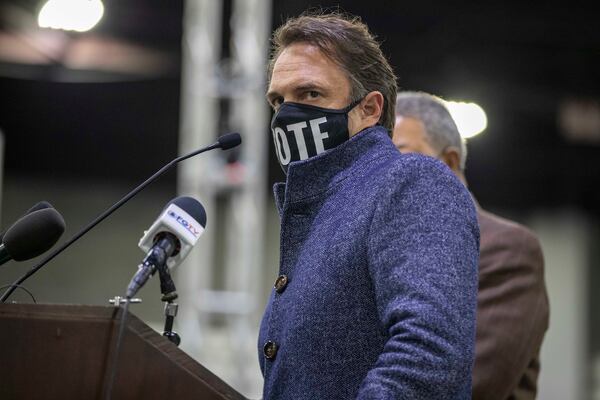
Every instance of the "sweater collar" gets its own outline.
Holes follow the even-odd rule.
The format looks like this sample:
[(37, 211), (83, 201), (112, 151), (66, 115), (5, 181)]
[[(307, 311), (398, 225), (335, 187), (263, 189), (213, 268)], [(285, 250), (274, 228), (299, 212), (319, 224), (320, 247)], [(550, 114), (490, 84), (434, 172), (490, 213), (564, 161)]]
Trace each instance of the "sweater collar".
[(273, 188), (278, 210), (281, 214), (285, 203), (295, 203), (322, 193), (346, 178), (361, 166), (389, 152), (397, 152), (390, 139), (386, 129), (381, 126), (376, 126), (365, 129), (338, 146), (308, 159), (290, 163), (287, 173), (286, 182), (276, 183)]

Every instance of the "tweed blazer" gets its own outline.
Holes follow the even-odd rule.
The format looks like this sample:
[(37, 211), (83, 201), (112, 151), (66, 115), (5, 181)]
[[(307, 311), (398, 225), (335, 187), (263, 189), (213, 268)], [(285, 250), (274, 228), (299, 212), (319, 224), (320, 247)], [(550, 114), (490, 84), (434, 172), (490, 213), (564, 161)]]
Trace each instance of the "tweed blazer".
[(471, 397), (471, 377), (474, 349), (479, 233), (474, 204), (463, 184), (439, 161), (416, 154), (400, 155), (383, 127), (377, 126), (365, 130), (339, 146), (310, 159), (289, 164), (286, 184), (276, 184), (274, 189), (281, 222), (279, 277), (271, 294), (262, 320), (258, 343), (259, 361), (264, 380), (264, 400), (405, 399), (467, 399)]
[(473, 373), (473, 400), (535, 400), (537, 388), (537, 379), (540, 367), (539, 353), (542, 342), (549, 323), (549, 307), (544, 278), (544, 263), (540, 243), (534, 234), (525, 227), (487, 212), (478, 207), (478, 217), (481, 235), (481, 245), (479, 267), (479, 287), (477, 312), (476, 357)]

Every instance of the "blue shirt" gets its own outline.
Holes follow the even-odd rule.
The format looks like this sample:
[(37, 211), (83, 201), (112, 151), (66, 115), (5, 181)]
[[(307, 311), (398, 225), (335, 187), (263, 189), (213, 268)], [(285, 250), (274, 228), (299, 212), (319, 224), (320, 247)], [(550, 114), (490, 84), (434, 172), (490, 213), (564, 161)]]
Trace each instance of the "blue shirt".
[(467, 190), (444, 164), (432, 158), (415, 154), (401, 155), (381, 126), (364, 130), (339, 146), (307, 160), (291, 163), (285, 184), (275, 184), (274, 191), (281, 220), (280, 265), (278, 290), (272, 290), (261, 324), (258, 347), (260, 363), (264, 378), (264, 399), (293, 400), (374, 399), (470, 399), (474, 344), (479, 232), (474, 205)]

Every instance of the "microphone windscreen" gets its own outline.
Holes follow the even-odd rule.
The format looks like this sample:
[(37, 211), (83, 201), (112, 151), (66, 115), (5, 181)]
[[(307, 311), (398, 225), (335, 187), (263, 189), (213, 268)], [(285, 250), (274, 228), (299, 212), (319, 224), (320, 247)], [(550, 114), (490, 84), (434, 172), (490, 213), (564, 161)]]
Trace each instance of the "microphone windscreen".
[(30, 208), (24, 215), (29, 214), (35, 211), (48, 208), (53, 208), (53, 207), (49, 202), (45, 201), (40, 201)]
[(224, 135), (223, 135), (218, 138), (217, 141), (222, 149), (223, 150), (225, 150), (238, 146), (242, 141), (241, 137), (239, 133), (229, 133)]
[(3, 243), (10, 256), (16, 261), (24, 261), (38, 256), (50, 249), (59, 239), (65, 229), (65, 223), (63, 218), (58, 211), (53, 208), (45, 208), (29, 213), (22, 217), (9, 228), (6, 232), (3, 239)]
[[(45, 201), (40, 201), (33, 206), (29, 209), (22, 215), (26, 215), (34, 211), (47, 208), (53, 208), (53, 206), (49, 203)], [(4, 238), (5, 232), (1, 232), (0, 235), (0, 243), (2, 243)]]
[(201, 203), (197, 200), (191, 197), (185, 196), (181, 196), (172, 200), (167, 204), (165, 208), (172, 204), (174, 204), (182, 209), (198, 222), (203, 228), (206, 228), (207, 216), (204, 208)]

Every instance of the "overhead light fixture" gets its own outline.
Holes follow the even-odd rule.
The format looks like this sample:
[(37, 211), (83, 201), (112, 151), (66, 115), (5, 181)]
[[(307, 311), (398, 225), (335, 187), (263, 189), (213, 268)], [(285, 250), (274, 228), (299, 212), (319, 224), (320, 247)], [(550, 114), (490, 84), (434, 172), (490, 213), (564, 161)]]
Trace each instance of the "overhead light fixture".
[(38, 18), (38, 25), (43, 28), (62, 29), (62, 30), (82, 32), (90, 30), (99, 22), (103, 15), (104, 11), (104, 6), (101, 0), (48, 0), (41, 9)]
[(445, 104), (454, 120), (461, 135), (465, 139), (470, 138), (477, 135), (486, 129), (487, 125), (487, 117), (485, 111), (480, 106), (475, 103), (467, 102), (445, 101)]

